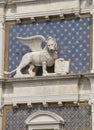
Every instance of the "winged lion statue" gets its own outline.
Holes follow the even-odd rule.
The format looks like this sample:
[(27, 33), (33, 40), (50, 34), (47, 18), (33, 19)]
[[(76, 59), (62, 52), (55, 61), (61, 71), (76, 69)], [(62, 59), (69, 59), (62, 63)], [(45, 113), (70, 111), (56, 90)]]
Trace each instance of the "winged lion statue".
[[(17, 37), (18, 40), (23, 44), (27, 46), (31, 49), (31, 52), (27, 53), (23, 56), (21, 61), (18, 67), (12, 71), (10, 72), (6, 72), (6, 71), (3, 73), (7, 74), (11, 74), (15, 72), (16, 72), (15, 77), (21, 77), (25, 75), (23, 74), (22, 74), (21, 70), (27, 66), (28, 64), (29, 66), (28, 72), (30, 76), (35, 76), (36, 74), (36, 72), (34, 72), (34, 68), (37, 66), (42, 66), (43, 76), (46, 76), (48, 73), (46, 68), (54, 65), (56, 59), (58, 58), (57, 53), (57, 46), (56, 39), (51, 37), (50, 35), (47, 39), (44, 36), (40, 35), (36, 35), (34, 36), (28, 37), (22, 38), (24, 37)], [(46, 44), (43, 49), (42, 47), (42, 43), (45, 42)]]

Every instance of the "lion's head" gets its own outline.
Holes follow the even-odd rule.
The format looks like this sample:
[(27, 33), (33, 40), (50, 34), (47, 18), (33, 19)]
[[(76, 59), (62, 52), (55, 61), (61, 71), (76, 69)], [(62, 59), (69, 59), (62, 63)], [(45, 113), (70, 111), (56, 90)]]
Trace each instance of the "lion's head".
[(52, 52), (57, 51), (57, 46), (56, 39), (51, 37), (50, 35), (47, 39), (47, 46), (48, 50)]

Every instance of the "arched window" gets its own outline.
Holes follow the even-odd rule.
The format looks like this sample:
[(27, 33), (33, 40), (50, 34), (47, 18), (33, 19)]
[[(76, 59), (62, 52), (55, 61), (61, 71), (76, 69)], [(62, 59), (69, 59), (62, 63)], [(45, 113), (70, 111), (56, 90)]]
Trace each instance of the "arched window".
[(42, 110), (38, 111), (32, 114), (27, 118), (25, 122), (27, 126), (27, 129), (30, 130), (63, 130), (64, 119), (55, 113), (48, 111), (40, 111)]

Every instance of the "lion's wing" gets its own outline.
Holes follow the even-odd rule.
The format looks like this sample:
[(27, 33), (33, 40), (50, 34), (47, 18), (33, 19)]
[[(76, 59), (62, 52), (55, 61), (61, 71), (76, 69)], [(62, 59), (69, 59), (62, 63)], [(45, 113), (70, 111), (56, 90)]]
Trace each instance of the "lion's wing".
[(45, 37), (41, 35), (36, 35), (34, 36), (28, 37), (22, 38), (24, 37), (17, 37), (18, 40), (23, 44), (27, 46), (32, 50), (30, 51), (35, 51), (33, 52), (37, 51), (41, 51), (42, 49), (42, 42), (46, 41)]

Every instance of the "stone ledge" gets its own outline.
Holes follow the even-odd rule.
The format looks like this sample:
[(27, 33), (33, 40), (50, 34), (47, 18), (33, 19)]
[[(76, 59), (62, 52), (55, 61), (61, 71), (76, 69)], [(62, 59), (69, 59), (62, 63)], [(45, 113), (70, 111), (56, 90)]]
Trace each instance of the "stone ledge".
[[(16, 104), (20, 104), (27, 103), (29, 104), (36, 103), (60, 102), (70, 102), (85, 101), (83, 100), (88, 101), (90, 98), (90, 91), (91, 91), (90, 87), (91, 86), (87, 86), (88, 90), (84, 88), (86, 87), (83, 79), (85, 78), (85, 75), (79, 75), (81, 74), (76, 75), (72, 75), (68, 74), (69, 75), (46, 76), (37, 76), (32, 78), (28, 77), (24, 78), (7, 78), (0, 80), (4, 83), (2, 88), (4, 93), (3, 94), (3, 102), (4, 100), (3, 104), (5, 105), (14, 104), (14, 107)], [(79, 85), (79, 82), (81, 79), (81, 83)], [(86, 79), (85, 81), (87, 81)], [(87, 84), (89, 85), (89, 83)], [(82, 87), (83, 86), (85, 87)]]
[(19, 82), (26, 81), (24, 82), (29, 81), (45, 81), (52, 80), (65, 79), (63, 80), (71, 79), (75, 79), (80, 78), (83, 76), (79, 74), (78, 75), (74, 75), (66, 74), (68, 75), (63, 75), (49, 76), (40, 76), (30, 77), (16, 78), (9, 78), (1, 79), (1, 81), (8, 82)]
[(82, 77), (89, 78), (90, 77), (94, 77), (94, 73), (89, 73), (87, 74), (72, 74), (62, 75), (58, 75), (60, 74), (53, 76), (40, 76), (30, 77), (16, 78), (2, 78), (1, 77), (0, 82), (7, 82), (5, 83), (12, 82), (16, 82), (29, 81), (43, 81), (44, 80), (45, 81), (50, 80), (54, 80), (58, 79), (56, 80), (61, 79), (67, 80), (65, 79), (77, 79), (78, 77), (78, 79)]
[[(15, 4), (15, 3), (19, 3), (30, 2), (37, 2), (42, 1), (40, 0), (8, 0), (8, 3)], [(42, 0), (43, 1), (45, 0)]]
[(86, 74), (83, 76), (88, 78), (89, 77), (94, 77), (94, 73), (89, 73), (87, 74)]

